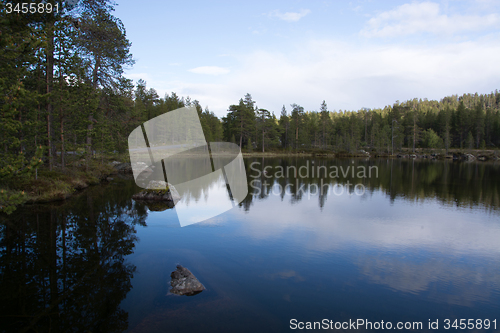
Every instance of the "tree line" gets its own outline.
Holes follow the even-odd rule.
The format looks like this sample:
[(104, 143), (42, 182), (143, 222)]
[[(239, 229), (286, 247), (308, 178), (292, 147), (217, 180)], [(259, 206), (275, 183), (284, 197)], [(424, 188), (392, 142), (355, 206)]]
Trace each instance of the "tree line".
[(441, 148), (447, 151), (451, 148), (474, 149), (497, 148), (500, 144), (500, 94), (497, 90), (489, 94), (465, 94), (461, 96), (455, 95), (445, 97), (439, 101), (423, 99), (414, 99), (376, 109), (363, 108), (356, 111), (329, 111), (325, 100), (320, 104), (318, 111), (305, 111), (303, 107), (297, 104), (290, 104), (290, 113), (283, 104), (279, 119), (268, 111), (257, 107), (250, 94), (239, 100), (239, 104), (230, 106), (226, 117), (222, 117), (223, 135), (224, 140), (237, 143), (243, 148), (254, 149), (277, 148), (297, 150), (314, 148), (342, 152), (355, 153), (361, 149), (369, 149), (379, 152), (393, 153), (407, 147), (413, 151), (417, 148)]

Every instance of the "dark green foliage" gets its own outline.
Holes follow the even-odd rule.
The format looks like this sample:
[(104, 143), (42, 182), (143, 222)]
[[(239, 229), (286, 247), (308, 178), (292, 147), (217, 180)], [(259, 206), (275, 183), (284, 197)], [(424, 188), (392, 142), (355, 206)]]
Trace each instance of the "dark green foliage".
[(442, 140), (430, 127), (429, 129), (423, 132), (423, 143), (426, 149), (427, 148), (437, 148), (442, 145)]
[(468, 149), (472, 149), (474, 146), (474, 139), (471, 131), (469, 131), (467, 137), (466, 142), (466, 146)]
[(248, 143), (255, 142), (256, 128), (254, 104), (255, 104), (250, 94), (245, 94), (245, 100), (241, 99), (240, 100), (238, 105), (230, 105), (227, 116), (222, 118), (223, 135), (224, 141), (230, 141), (233, 135), (234, 135), (240, 147), (248, 146)]
[(257, 139), (258, 146), (261, 147), (262, 152), (265, 152), (265, 148), (273, 148), (278, 147), (279, 143), (280, 132), (280, 128), (277, 120), (274, 114), (271, 114), (268, 110), (264, 109), (256, 109), (257, 117), (256, 119), (258, 132)]
[(0, 212), (3, 212), (7, 214), (11, 214), (16, 208), (16, 206), (24, 202), (25, 200), (25, 193), (16, 191), (17, 192), (9, 192), (5, 190), (1, 189), (0, 192)]
[(270, 147), (291, 148), (295, 150), (306, 149), (322, 149), (351, 154), (363, 149), (381, 153), (397, 153), (403, 148), (408, 148), (413, 151), (417, 148), (444, 148), (447, 153), (450, 148), (494, 148), (500, 146), (500, 93), (496, 91), (488, 95), (466, 94), (460, 97), (455, 95), (443, 98), (440, 102), (418, 99), (395, 103), (382, 109), (371, 109), (363, 108), (358, 111), (328, 111), (326, 101), (321, 102), (319, 111), (306, 111), (299, 104), (291, 104), (292, 112), (288, 114), (284, 105), (279, 119), (274, 122), (277, 126), (270, 132), (270, 112), (264, 109), (252, 109), (254, 102), (249, 94), (236, 105), (230, 105), (227, 116), (222, 119), (223, 139), (230, 142), (242, 143), (242, 147), (248, 147), (249, 140), (262, 150), (262, 142), (269, 141)]

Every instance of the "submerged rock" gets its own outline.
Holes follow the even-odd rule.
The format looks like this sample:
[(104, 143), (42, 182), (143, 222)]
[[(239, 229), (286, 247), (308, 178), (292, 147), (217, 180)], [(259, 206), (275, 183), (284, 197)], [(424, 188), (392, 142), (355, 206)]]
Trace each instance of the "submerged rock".
[(170, 292), (174, 294), (181, 295), (192, 296), (201, 292), (206, 289), (193, 274), (186, 268), (180, 265), (177, 265), (177, 269), (171, 273), (171, 287)]

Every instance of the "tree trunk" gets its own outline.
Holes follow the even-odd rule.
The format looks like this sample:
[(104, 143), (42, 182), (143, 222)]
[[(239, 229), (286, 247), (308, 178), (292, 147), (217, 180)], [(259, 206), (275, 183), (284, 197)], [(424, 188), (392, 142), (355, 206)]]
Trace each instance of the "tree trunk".
[(87, 127), (86, 147), (87, 153), (86, 167), (86, 171), (89, 171), (89, 167), (91, 156), (91, 152), (92, 140), (91, 135), (93, 128), (93, 122), (92, 124), (93, 119), (92, 114), (89, 114), (88, 119), (89, 123)]
[(102, 146), (101, 155), (101, 165), (105, 164), (104, 163), (104, 141), (103, 130), (101, 130), (101, 148)]
[(288, 127), (288, 123), (286, 123), (285, 126), (285, 140), (284, 147), (286, 150), (287, 146), (287, 137)]
[(324, 121), (323, 123), (323, 135), (322, 140), (323, 138), (322, 142), (323, 140), (323, 149), (326, 149), (326, 136), (325, 131), (326, 133), (325, 127), (326, 125)]
[[(92, 138), (91, 138), (93, 127), (93, 112), (90, 112), (88, 116), (87, 134), (86, 138), (87, 152), (86, 167), (86, 171), (89, 171), (89, 168), (90, 160), (92, 156)], [(100, 66), (100, 58), (96, 56), (96, 62), (93, 71), (93, 86), (94, 94), (95, 94), (98, 87), (98, 73)]]
[[(60, 128), (61, 148), (61, 165), (63, 171), (65, 168), (65, 152), (64, 129), (64, 118), (62, 106), (60, 108)], [(62, 102), (62, 97), (61, 99), (61, 104)]]
[(368, 142), (367, 137), (367, 122), (368, 114), (369, 113), (365, 112), (365, 132), (364, 141), (367, 142)]
[(241, 120), (240, 125), (240, 145), (239, 143), (240, 147), (240, 151), (242, 147), (242, 135), (243, 137), (242, 132), (243, 124), (243, 120)]
[[(54, 23), (50, 22), (48, 25), (47, 51), (46, 80), (46, 91), (49, 95), (52, 91), (53, 78), (54, 60)], [(55, 148), (53, 140), (54, 135), (53, 120), (53, 107), (50, 96), (48, 97), (47, 112), (47, 138), (48, 148), (49, 166), (49, 170), (52, 170), (54, 162)]]
[(296, 135), (295, 142), (296, 140), (295, 145), (295, 149), (299, 148), (298, 147), (298, 135), (299, 129), (297, 125), (296, 130)]
[(61, 74), (60, 81), (60, 108), (59, 112), (60, 128), (61, 149), (61, 166), (62, 170), (65, 170), (65, 157), (64, 126), (64, 121), (63, 106), (62, 108), (63, 102), (62, 94), (63, 86), (63, 78)]
[(262, 137), (262, 151), (264, 154), (264, 139), (265, 133), (263, 130)]
[(414, 126), (413, 133), (414, 131), (413, 136), (413, 147), (412, 152), (415, 153), (416, 137), (416, 120), (414, 116)]

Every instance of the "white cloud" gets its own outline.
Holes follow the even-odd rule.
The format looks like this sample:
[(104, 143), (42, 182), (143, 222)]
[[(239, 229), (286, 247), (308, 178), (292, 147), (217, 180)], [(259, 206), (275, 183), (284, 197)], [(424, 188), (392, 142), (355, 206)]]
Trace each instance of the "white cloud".
[(284, 104), (290, 113), (290, 103), (298, 103), (308, 110), (318, 110), (322, 101), (326, 100), (330, 110), (357, 110), (362, 107), (377, 108), (392, 104), (397, 100), (403, 101), (415, 98), (439, 99), (453, 94), (472, 93), (489, 93), (500, 86), (500, 64), (497, 59), (500, 52), (500, 37), (492, 35), (474, 41), (416, 45), (385, 44), (381, 45), (367, 44), (360, 46), (352, 42), (341, 42), (334, 40), (316, 40), (298, 43), (285, 51), (270, 51), (265, 49), (237, 54), (228, 55), (234, 64), (230, 72), (224, 68), (212, 66), (193, 68), (191, 72), (209, 75), (167, 81), (157, 75), (133, 74), (128, 76), (135, 79), (144, 78), (148, 83), (148, 87), (154, 87), (160, 95), (174, 91), (180, 96), (189, 96), (200, 101), (203, 107), (208, 106), (219, 117), (225, 116), (229, 105), (234, 104), (247, 93), (251, 93), (258, 106), (275, 112), (278, 116)]
[(286, 53), (257, 51), (241, 57), (243, 68), (236, 72), (229, 78), (227, 94), (237, 92), (240, 97), (249, 91), (260, 106), (279, 113), (283, 104), (289, 109), (289, 103), (297, 103), (303, 105), (306, 110), (317, 110), (322, 100), (325, 99), (330, 109), (356, 110), (362, 107), (383, 107), (398, 100), (402, 101), (416, 97), (421, 98), (438, 99), (451, 94), (469, 92), (479, 92), (488, 93), (498, 87), (500, 74), (500, 65), (497, 60), (500, 49), (500, 43), (496, 40), (425, 46), (398, 46), (400, 45), (358, 47), (354, 45), (333, 41), (314, 41), (298, 46), (295, 51)]
[(198, 67), (190, 69), (187, 71), (198, 74), (215, 75), (219, 75), (226, 74), (230, 72), (229, 69), (216, 66), (200, 66), (202, 67)]
[(497, 59), (500, 52), (500, 41), (496, 37), (478, 41), (419, 46), (397, 45), (387, 45), (383, 46), (371, 45), (360, 47), (353, 44), (329, 40), (318, 40), (298, 45), (295, 49), (285, 52), (255, 51), (238, 56), (233, 60), (240, 65), (225, 76), (211, 77), (206, 80), (151, 81), (146, 77), (149, 86), (154, 87), (161, 94), (174, 91), (180, 96), (189, 96), (200, 101), (203, 107), (207, 106), (220, 117), (225, 116), (229, 105), (236, 104), (246, 93), (250, 93), (259, 106), (279, 114), (284, 103), (290, 113), (290, 103), (298, 103), (308, 110), (318, 110), (322, 101), (326, 100), (330, 110), (357, 110), (362, 107), (376, 108), (391, 105), (397, 100), (401, 101), (416, 98), (440, 99), (451, 94), (474, 93), (489, 93), (500, 85), (500, 64)]
[(162, 87), (157, 91), (161, 96), (167, 93), (175, 92), (178, 96), (191, 97), (192, 100), (197, 99), (204, 109), (207, 105), (211, 111), (214, 111), (218, 117), (224, 117), (230, 104), (237, 104), (238, 100), (244, 96), (236, 93), (235, 93), (227, 83), (205, 83), (181, 81), (170, 81), (168, 82), (158, 82), (155, 86)]
[(423, 33), (444, 34), (449, 35), (462, 32), (480, 31), (485, 29), (499, 27), (500, 25), (500, 16), (496, 13), (482, 16), (478, 15), (447, 15), (441, 12), (439, 4), (431, 2), (421, 2), (401, 5), (392, 10), (380, 13), (368, 21), (366, 27), (361, 31), (361, 35), (368, 37), (390, 37), (401, 36), (419, 33)]
[(303, 17), (307, 15), (311, 12), (309, 9), (302, 9), (298, 12), (287, 12), (283, 13), (277, 10), (273, 11), (269, 13), (269, 16), (274, 17), (276, 17), (282, 20), (289, 22), (296, 22), (300, 20)]

